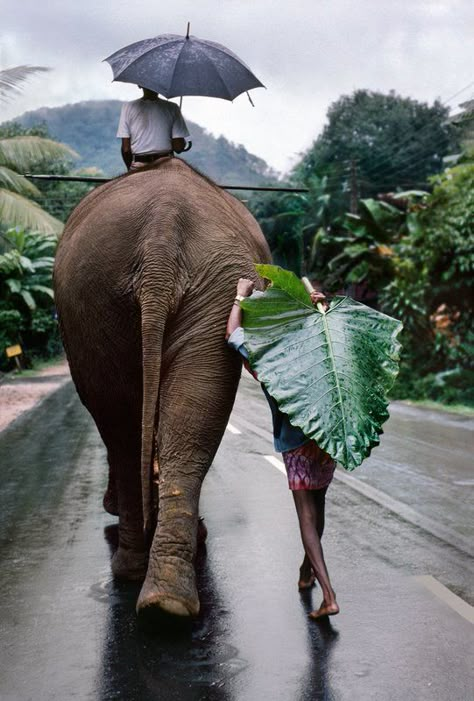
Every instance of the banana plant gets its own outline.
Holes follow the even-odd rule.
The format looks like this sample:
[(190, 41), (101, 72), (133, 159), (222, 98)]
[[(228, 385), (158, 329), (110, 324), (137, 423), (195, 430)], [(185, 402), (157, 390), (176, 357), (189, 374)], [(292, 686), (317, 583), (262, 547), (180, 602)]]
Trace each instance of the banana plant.
[(379, 442), (383, 424), (389, 416), (387, 393), (394, 381), (398, 371), (400, 345), (397, 339), (402, 327), (400, 322), (347, 297), (333, 297), (326, 311), (321, 305), (315, 308), (302, 281), (291, 272), (273, 265), (256, 265), (257, 272), (271, 283), (264, 294), (253, 295), (241, 302), (245, 343), (252, 369), (293, 425), (298, 427), (349, 471), (360, 465)]
[(54, 255), (57, 244), (57, 237), (52, 234), (41, 234), (25, 231), (19, 228), (11, 229), (1, 236), (0, 242), (8, 248), (0, 256), (0, 300), (9, 303), (14, 307), (18, 306), (20, 311), (26, 306), (30, 312), (35, 311), (38, 305), (38, 299), (43, 300), (48, 297), (51, 304), (54, 299), (51, 281), (54, 262)]
[[(31, 201), (32, 197), (41, 198), (41, 192), (21, 174), (44, 161), (49, 161), (75, 158), (79, 155), (69, 147), (49, 139), (28, 135), (0, 138), (0, 223), (10, 226), (15, 225), (47, 233), (59, 234), (62, 230), (64, 224), (43, 210), (36, 202)], [(0, 71), (0, 102), (5, 101), (11, 96), (19, 92), (19, 84), (38, 71), (48, 71), (46, 67), (30, 66), (20, 66)]]

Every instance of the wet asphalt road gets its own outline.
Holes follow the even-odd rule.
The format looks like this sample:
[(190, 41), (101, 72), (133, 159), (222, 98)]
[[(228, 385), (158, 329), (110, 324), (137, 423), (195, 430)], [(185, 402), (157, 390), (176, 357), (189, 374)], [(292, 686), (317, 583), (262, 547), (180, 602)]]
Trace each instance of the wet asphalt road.
[(464, 601), (474, 604), (474, 563), (469, 554), (473, 527), (472, 420), (424, 412), (395, 404), (382, 444), (352, 477), (342, 473), (329, 489), (325, 552), (342, 613), (323, 625), (308, 621), (307, 612), (320, 601), (318, 591), (301, 596), (295, 587), (302, 553), (292, 501), (271, 445), (269, 414), (257, 383), (243, 380), (228, 432), (203, 487), (201, 506), (209, 531), (207, 547), (199, 553), (198, 570), (202, 612), (187, 634), (172, 640), (137, 628), (134, 610), (138, 587), (114, 583), (110, 575), (110, 557), (116, 536), (115, 519), (102, 512), (101, 501), (106, 479), (105, 452), (91, 420), (78, 401), (71, 384), (62, 387), (37, 410), (21, 418), (0, 436), (1, 489), (0, 494), (0, 592), (0, 701), (84, 700), (169, 701), (217, 701), (410, 700), (468, 701), (474, 697), (472, 608), (462, 606)]

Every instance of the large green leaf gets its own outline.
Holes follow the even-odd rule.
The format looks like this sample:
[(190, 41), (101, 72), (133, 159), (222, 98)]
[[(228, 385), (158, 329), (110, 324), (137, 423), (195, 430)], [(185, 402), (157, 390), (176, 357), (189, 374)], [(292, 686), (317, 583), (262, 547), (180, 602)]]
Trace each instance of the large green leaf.
[(71, 148), (55, 141), (37, 136), (31, 136), (27, 135), (0, 139), (0, 164), (9, 167), (14, 170), (20, 171), (24, 171), (44, 161), (52, 161), (60, 159), (78, 158), (78, 154)]
[(0, 166), (0, 187), (1, 187), (27, 197), (41, 197), (41, 192), (36, 187), (23, 176), (4, 166)]
[(57, 234), (61, 232), (63, 228), (64, 224), (43, 210), (35, 203), (13, 192), (0, 188), (0, 222), (9, 225), (14, 225), (37, 230), (47, 233), (53, 233)]
[(368, 456), (373, 446), (378, 445), (383, 423), (388, 417), (386, 394), (397, 374), (400, 345), (396, 338), (402, 327), (401, 323), (347, 297), (334, 297), (325, 313), (314, 307), (303, 284), (293, 273), (272, 265), (257, 265), (256, 269), (262, 277), (269, 279), (272, 284), (263, 295), (252, 296), (242, 301), (244, 336), (251, 367), (293, 425), (298, 427), (348, 470), (352, 470)]

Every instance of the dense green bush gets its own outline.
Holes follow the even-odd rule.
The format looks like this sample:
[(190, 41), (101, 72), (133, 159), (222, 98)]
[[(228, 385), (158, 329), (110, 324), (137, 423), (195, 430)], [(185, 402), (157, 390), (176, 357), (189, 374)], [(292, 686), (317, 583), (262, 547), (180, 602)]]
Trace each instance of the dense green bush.
[(54, 307), (52, 284), (52, 273), (57, 239), (54, 234), (42, 234), (15, 228), (7, 231), (0, 236), (0, 369), (5, 370), (13, 367), (13, 361), (7, 359), (4, 348), (20, 343), (24, 352), (24, 361), (27, 365), (33, 357), (49, 357), (60, 352), (61, 346)]
[[(382, 311), (403, 321), (404, 329), (401, 339), (403, 350), (399, 377), (392, 391), (393, 398), (432, 399), (446, 403), (473, 404), (472, 375), (474, 368), (474, 341), (472, 305), (474, 277), (474, 166), (471, 161), (447, 170), (431, 180), (432, 192), (409, 191), (374, 199), (360, 200), (358, 214), (347, 214), (344, 218), (309, 227), (307, 213), (315, 210), (315, 203), (295, 206), (296, 200), (272, 198), (254, 209), (278, 263), (297, 272), (307, 271), (329, 292), (339, 290), (376, 307)], [(313, 236), (310, 251), (303, 235), (305, 224)]]

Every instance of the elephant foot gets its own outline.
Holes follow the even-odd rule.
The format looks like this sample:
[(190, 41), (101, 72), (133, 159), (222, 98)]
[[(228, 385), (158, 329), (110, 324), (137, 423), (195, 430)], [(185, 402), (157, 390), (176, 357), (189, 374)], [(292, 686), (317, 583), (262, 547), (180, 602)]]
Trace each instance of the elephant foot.
[(200, 608), (194, 568), (188, 563), (173, 557), (166, 559), (165, 563), (160, 563), (160, 570), (159, 577), (154, 579), (150, 576), (151, 563), (137, 602), (137, 613), (143, 620), (152, 619), (158, 621), (172, 618), (178, 621), (184, 621), (197, 616)]
[(108, 487), (104, 495), (103, 502), (103, 507), (106, 512), (114, 516), (119, 516), (118, 507), (118, 500), (116, 491), (111, 489)]
[(131, 581), (140, 581), (144, 579), (146, 575), (148, 563), (148, 552), (138, 552), (125, 549), (119, 546), (112, 558), (111, 567), (114, 577)]

